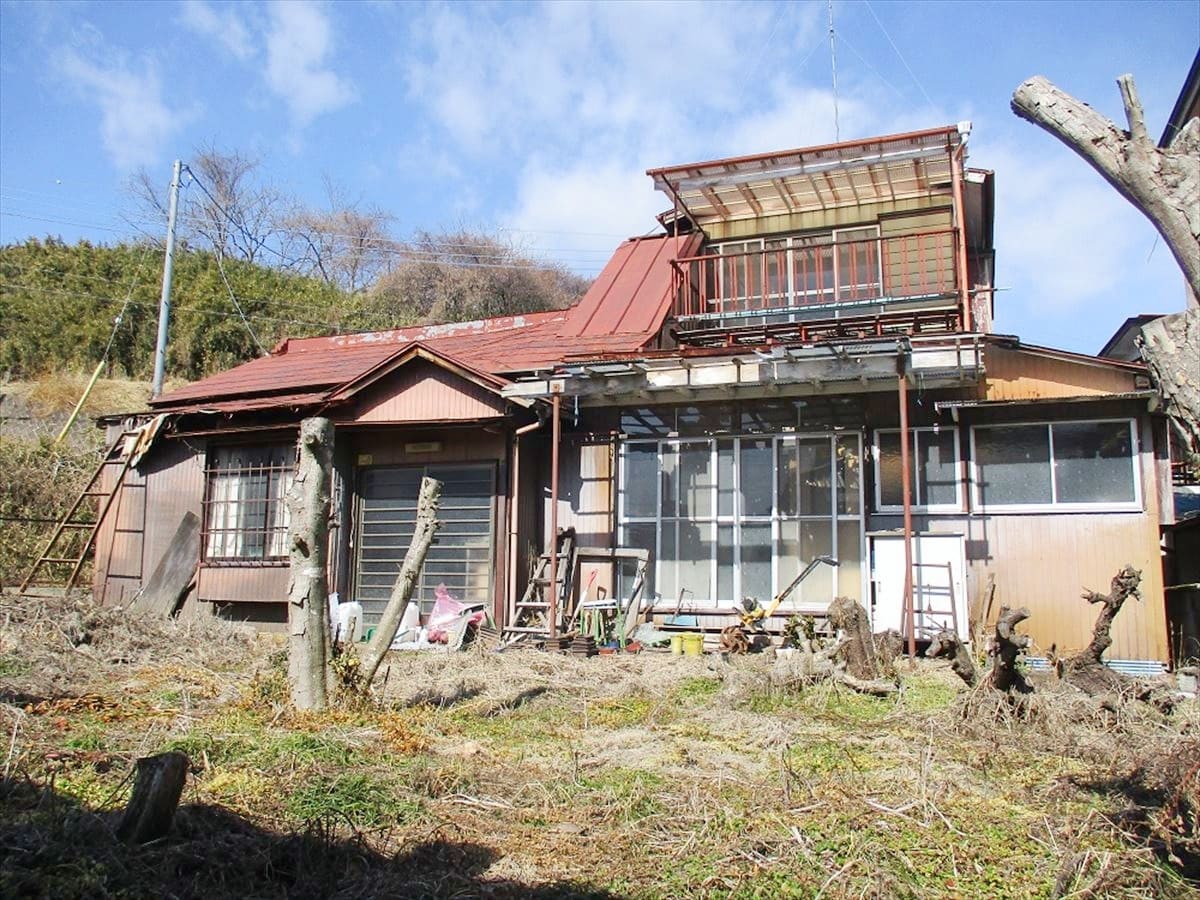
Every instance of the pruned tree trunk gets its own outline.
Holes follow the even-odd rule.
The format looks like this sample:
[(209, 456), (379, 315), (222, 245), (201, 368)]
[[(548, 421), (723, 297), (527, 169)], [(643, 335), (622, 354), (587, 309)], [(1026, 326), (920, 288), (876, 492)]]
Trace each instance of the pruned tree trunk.
[(1024, 82), (1014, 92), (1011, 105), (1015, 114), (1045, 129), (1075, 151), (1154, 224), (1178, 262), (1194, 292), (1200, 296), (1200, 124), (1195, 118), (1183, 128), (1167, 148), (1159, 148), (1148, 134), (1132, 75), (1117, 78), (1129, 127), (1128, 132), (1038, 75)]
[(868, 616), (864, 608), (851, 597), (838, 597), (830, 605), (827, 613), (829, 624), (844, 636), (841, 654), (847, 670), (853, 678), (868, 680), (877, 678), (880, 673)]
[(1031, 613), (1025, 608), (1013, 609), (1002, 607), (997, 622), (994, 636), (989, 647), (989, 653), (993, 661), (990, 682), (994, 689), (1008, 693), (1031, 693), (1032, 689), (1017, 666), (1017, 658), (1031, 644), (1031, 639), (1026, 635), (1016, 633), (1017, 625), (1029, 617)]
[(189, 763), (188, 757), (180, 752), (169, 752), (137, 759), (135, 781), (129, 802), (116, 829), (117, 837), (130, 843), (141, 844), (166, 836), (170, 830), (186, 779)]
[(1142, 573), (1127, 564), (1112, 579), (1110, 592), (1106, 595), (1093, 591), (1085, 591), (1081, 596), (1091, 604), (1101, 604), (1101, 609), (1093, 629), (1093, 636), (1087, 647), (1079, 653), (1065, 660), (1059, 669), (1061, 677), (1089, 695), (1097, 696), (1122, 687), (1129, 683), (1125, 678), (1103, 665), (1103, 654), (1112, 644), (1111, 631), (1112, 623), (1129, 596), (1140, 597), (1139, 588)]
[(405, 609), (411, 597), (428, 550), (441, 523), (436, 519), (443, 483), (425, 476), (421, 483), (414, 534), (389, 599), (373, 637), (366, 650), (362, 664), (362, 685), (369, 687), (395, 637)]
[(1161, 317), (1143, 325), (1137, 341), (1143, 359), (1149, 368), (1163, 411), (1167, 413), (1187, 456), (1185, 461), (1195, 477), (1200, 477), (1200, 307), (1193, 307), (1183, 312)]
[(974, 687), (978, 681), (978, 672), (972, 657), (959, 637), (953, 632), (949, 630), (943, 630), (934, 637), (926, 653), (928, 658), (950, 658), (952, 671), (962, 679), (968, 687)]
[(303, 420), (300, 425), (299, 458), (296, 474), (286, 496), (290, 519), (288, 536), (290, 572), (288, 603), (289, 638), (289, 678), (291, 701), (300, 710), (324, 709), (328, 703), (327, 666), (329, 647), (329, 620), (327, 574), (327, 555), (331, 493), (330, 489), (333, 447), (333, 427), (329, 419), (317, 417)]

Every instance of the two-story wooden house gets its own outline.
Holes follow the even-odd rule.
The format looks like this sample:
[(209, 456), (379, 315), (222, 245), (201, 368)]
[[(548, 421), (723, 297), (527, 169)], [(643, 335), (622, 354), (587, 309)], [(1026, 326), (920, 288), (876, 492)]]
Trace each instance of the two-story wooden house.
[[(1158, 539), (1165, 462), (1142, 365), (1032, 346), (993, 331), (992, 173), (965, 167), (969, 125), (656, 169), (648, 173), (669, 201), (661, 235), (625, 241), (580, 302), (565, 311), (419, 329), (286, 341), (270, 355), (168, 394), (153, 403), (170, 424), (123, 493), (122, 508), (97, 546), (96, 595), (114, 603), (138, 589), (188, 509), (203, 518), (199, 574), (190, 605), (269, 627), (286, 621), (285, 511), (279, 499), (290, 475), (296, 425), (304, 415), (328, 415), (337, 427), (332, 589), (377, 618), (411, 534), (419, 477), (430, 473), (446, 482), (440, 535), (425, 566), (420, 593), (427, 607), (439, 582), (511, 622), (533, 559), (558, 529), (572, 528), (583, 546), (647, 550), (649, 615), (683, 609), (711, 632), (727, 624), (742, 597), (771, 598), (817, 555), (834, 556), (840, 566), (817, 568), (782, 607), (773, 624), (798, 611), (820, 616), (835, 596), (852, 596), (871, 610), (876, 627), (903, 627), (919, 639), (935, 629), (994, 617), (1001, 605), (1029, 607), (1028, 629), (1042, 649), (1086, 644), (1092, 617), (1079, 589), (1103, 586), (1125, 562), (1143, 570), (1144, 599), (1121, 612), (1111, 657), (1156, 666), (1169, 661)], [(597, 563), (579, 581), (619, 597), (630, 591), (628, 566)], [(906, 610), (906, 571), (912, 574), (912, 616)]]

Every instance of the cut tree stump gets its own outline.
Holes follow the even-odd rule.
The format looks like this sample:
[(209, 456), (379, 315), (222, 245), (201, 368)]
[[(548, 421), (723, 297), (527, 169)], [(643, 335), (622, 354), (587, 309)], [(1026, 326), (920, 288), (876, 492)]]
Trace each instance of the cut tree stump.
[(1017, 625), (1031, 616), (1027, 608), (1012, 609), (1002, 606), (996, 625), (994, 636), (989, 647), (989, 653), (993, 661), (990, 682), (994, 689), (1007, 693), (1015, 692), (1025, 694), (1033, 690), (1017, 667), (1017, 660), (1020, 655), (1031, 643), (1031, 639), (1026, 635), (1018, 634), (1016, 630)]
[(863, 607), (854, 599), (847, 597), (838, 597), (829, 606), (827, 616), (830, 625), (844, 636), (844, 641), (841, 648), (841, 657), (849, 674), (856, 679), (873, 680), (879, 676), (879, 665), (868, 615)]
[(170, 830), (186, 779), (189, 763), (188, 756), (179, 752), (169, 752), (137, 759), (135, 781), (130, 800), (116, 829), (117, 837), (129, 843), (142, 844), (165, 837)]
[(944, 630), (935, 635), (926, 653), (927, 658), (946, 658), (950, 660), (952, 671), (961, 678), (968, 687), (974, 687), (978, 681), (978, 672), (973, 658), (959, 637), (953, 632), (949, 630)]
[(1113, 621), (1129, 597), (1140, 598), (1141, 572), (1127, 564), (1113, 577), (1108, 595), (1086, 590), (1081, 597), (1091, 604), (1101, 604), (1101, 609), (1093, 629), (1093, 636), (1087, 647), (1078, 654), (1064, 660), (1059, 668), (1060, 677), (1091, 696), (1097, 696), (1129, 686), (1132, 682), (1103, 664), (1103, 654), (1112, 645), (1111, 630)]
[(289, 631), (288, 673), (291, 702), (300, 710), (324, 709), (328, 701), (328, 662), (330, 649), (327, 568), (334, 428), (329, 418), (313, 417), (301, 421), (298, 445), (299, 455), (296, 474), (285, 497), (290, 515), (288, 537), (290, 576), (288, 596), (288, 623)]

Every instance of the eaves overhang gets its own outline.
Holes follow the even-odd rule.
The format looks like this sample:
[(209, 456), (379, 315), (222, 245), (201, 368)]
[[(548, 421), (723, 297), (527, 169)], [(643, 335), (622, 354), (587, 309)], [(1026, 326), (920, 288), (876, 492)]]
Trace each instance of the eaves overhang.
[(626, 360), (599, 360), (563, 366), (544, 377), (517, 381), (501, 391), (505, 397), (549, 398), (556, 394), (578, 398), (583, 402), (602, 405), (649, 399), (705, 400), (787, 393), (794, 395), (880, 391), (891, 389), (902, 371), (913, 384), (927, 389), (961, 387), (977, 383), (984, 375), (982, 336), (971, 334), (932, 340), (912, 338), (833, 342), (802, 346), (775, 346), (717, 356), (694, 358), (678, 355)]

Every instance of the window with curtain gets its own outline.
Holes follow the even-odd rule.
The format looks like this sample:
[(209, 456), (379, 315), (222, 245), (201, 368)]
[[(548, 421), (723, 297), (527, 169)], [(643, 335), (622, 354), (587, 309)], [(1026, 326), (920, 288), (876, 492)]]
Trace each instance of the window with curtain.
[(286, 558), (289, 516), (284, 497), (292, 482), (295, 466), (295, 447), (289, 444), (215, 447), (209, 450), (206, 471), (203, 548), (206, 561), (278, 560)]

